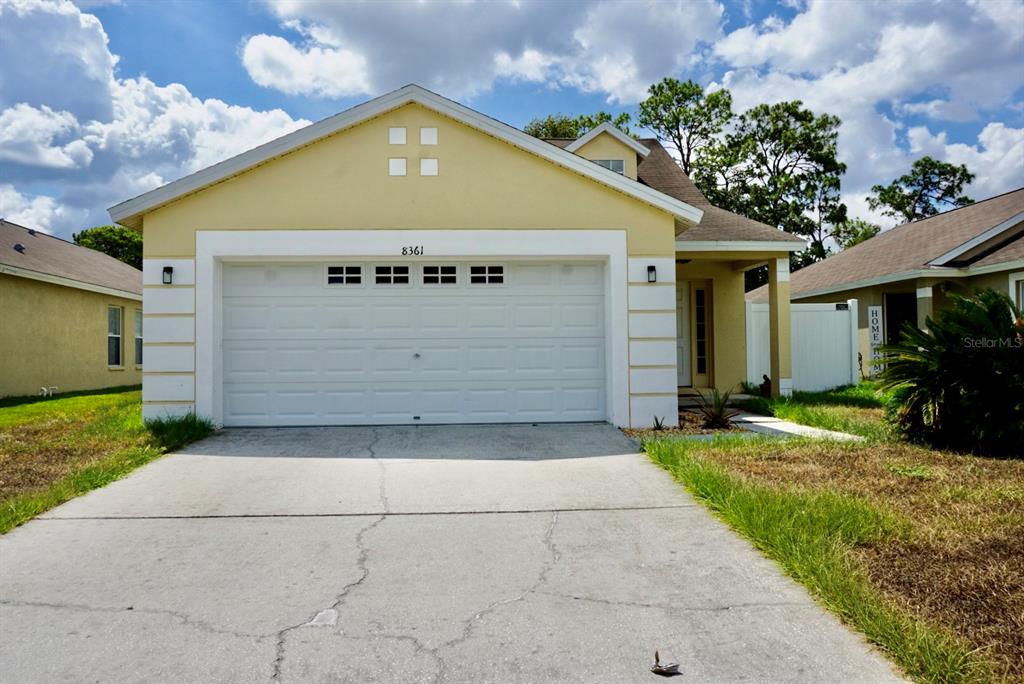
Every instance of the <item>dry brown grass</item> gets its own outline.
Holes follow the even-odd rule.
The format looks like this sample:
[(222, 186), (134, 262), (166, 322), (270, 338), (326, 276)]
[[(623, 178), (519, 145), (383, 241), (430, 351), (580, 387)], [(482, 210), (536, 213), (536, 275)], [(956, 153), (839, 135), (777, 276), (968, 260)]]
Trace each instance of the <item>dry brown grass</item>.
[(856, 444), (761, 442), (756, 445), (709, 449), (703, 454), (744, 478), (774, 486), (825, 489), (855, 495), (896, 513), (909, 522), (906, 538), (883, 541), (853, 552), (871, 580), (888, 598), (920, 617), (951, 630), (991, 656), (995, 677), (1024, 681), (1024, 461), (990, 459), (929, 450), (899, 443)]

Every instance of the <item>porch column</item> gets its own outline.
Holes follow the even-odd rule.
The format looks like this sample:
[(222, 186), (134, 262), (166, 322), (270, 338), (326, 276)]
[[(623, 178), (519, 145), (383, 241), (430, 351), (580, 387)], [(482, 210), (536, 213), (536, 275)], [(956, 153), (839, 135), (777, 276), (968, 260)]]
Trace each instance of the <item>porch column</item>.
[(929, 281), (918, 280), (916, 292), (917, 328), (924, 330), (927, 317), (933, 316), (934, 308), (934, 284)]
[(789, 258), (785, 257), (769, 260), (769, 315), (770, 337), (770, 368), (771, 390), (773, 396), (790, 396), (792, 391), (790, 288)]

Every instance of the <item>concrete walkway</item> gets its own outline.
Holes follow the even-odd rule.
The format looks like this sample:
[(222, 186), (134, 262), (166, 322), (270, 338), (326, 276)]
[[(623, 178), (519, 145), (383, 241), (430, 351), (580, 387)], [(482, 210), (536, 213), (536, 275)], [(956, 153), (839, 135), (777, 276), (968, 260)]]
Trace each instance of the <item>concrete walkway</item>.
[(742, 412), (731, 420), (736, 426), (752, 432), (781, 437), (791, 437), (795, 436), (846, 441), (864, 441), (863, 437), (847, 433), (811, 427), (773, 417), (746, 412)]
[(147, 466), (129, 477), (67, 504), (0, 538), (0, 669), (6, 682), (38, 682), (657, 682), (648, 670), (655, 649), (681, 664), (682, 682), (882, 682), (898, 680), (889, 665), (756, 551), (710, 515), (615, 429), (606, 425), (355, 428), (229, 430)]

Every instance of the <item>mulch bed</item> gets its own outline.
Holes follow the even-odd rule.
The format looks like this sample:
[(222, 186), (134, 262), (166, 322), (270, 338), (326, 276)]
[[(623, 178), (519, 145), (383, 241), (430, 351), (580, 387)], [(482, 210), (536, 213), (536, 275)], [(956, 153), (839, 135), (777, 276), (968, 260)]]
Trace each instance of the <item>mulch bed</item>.
[(726, 434), (741, 431), (733, 425), (726, 429), (710, 429), (703, 426), (704, 417), (698, 411), (688, 410), (681, 410), (679, 414), (679, 427), (666, 427), (661, 430), (656, 430), (652, 428), (623, 428), (622, 432), (631, 438), (638, 439), (645, 437), (669, 437), (675, 435), (703, 435)]

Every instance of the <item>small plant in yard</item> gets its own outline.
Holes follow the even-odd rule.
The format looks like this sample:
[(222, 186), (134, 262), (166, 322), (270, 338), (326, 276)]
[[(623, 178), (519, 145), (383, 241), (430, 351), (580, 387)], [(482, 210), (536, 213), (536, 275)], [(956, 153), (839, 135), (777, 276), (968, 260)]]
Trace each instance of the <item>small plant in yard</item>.
[(665, 418), (663, 417), (654, 416), (653, 423), (653, 430), (658, 431), (663, 431), (665, 426)]
[(716, 389), (712, 389), (706, 393), (698, 393), (698, 409), (704, 419), (704, 427), (714, 429), (728, 429), (731, 425), (731, 419), (739, 414), (739, 410), (728, 406), (731, 396), (731, 389), (721, 393)]
[(159, 446), (166, 451), (172, 451), (210, 435), (214, 429), (213, 425), (208, 419), (200, 417), (193, 413), (189, 413), (184, 416), (145, 420), (145, 426), (153, 436)]
[(926, 466), (922, 465), (910, 465), (893, 462), (889, 462), (885, 466), (887, 470), (897, 475), (912, 478), (928, 480), (934, 477), (932, 470)]
[(925, 331), (906, 324), (899, 343), (882, 348), (885, 366), (881, 376), (882, 386), (894, 391), (895, 400), (889, 415), (907, 439), (936, 447), (996, 455), (1024, 457), (1024, 321), (1019, 310), (1005, 294), (990, 289), (977, 291), (974, 297), (951, 295), (953, 307), (927, 319)]

